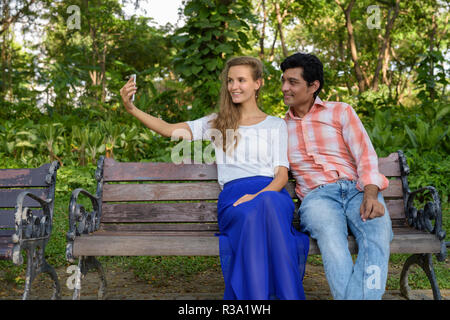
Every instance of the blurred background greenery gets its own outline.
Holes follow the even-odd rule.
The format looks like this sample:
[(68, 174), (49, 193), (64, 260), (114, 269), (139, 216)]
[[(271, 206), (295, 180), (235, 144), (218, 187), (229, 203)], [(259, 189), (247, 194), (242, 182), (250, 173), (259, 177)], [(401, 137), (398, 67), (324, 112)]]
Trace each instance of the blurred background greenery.
[[(61, 165), (58, 175), (54, 232), (47, 252), (50, 262), (58, 266), (65, 265), (64, 252), (68, 202), (72, 190), (79, 187), (95, 192), (93, 175), (98, 157), (102, 154), (120, 161), (171, 161), (170, 152), (175, 143), (148, 130), (124, 111), (119, 92), (130, 74), (137, 73), (138, 91), (135, 102), (138, 107), (169, 122), (192, 120), (215, 111), (220, 86), (219, 75), (227, 59), (237, 55), (252, 55), (261, 59), (265, 66), (265, 84), (261, 97), (261, 108), (267, 113), (282, 117), (286, 111), (281, 92), (279, 63), (287, 56), (298, 51), (314, 53), (322, 60), (325, 70), (325, 85), (321, 96), (322, 100), (345, 101), (353, 106), (363, 122), (379, 156), (383, 157), (400, 149), (404, 150), (411, 168), (410, 189), (433, 184), (440, 193), (444, 214), (444, 226), (449, 235), (450, 149), (448, 87), (449, 70), (448, 31), (449, 1), (429, 0), (414, 1), (384, 0), (317, 0), (311, 1), (275, 0), (182, 0), (178, 13), (179, 17), (177, 24), (160, 25), (145, 15), (124, 12), (125, 5), (134, 5), (136, 10), (149, 5), (146, 1), (96, 0), (92, 1), (2, 0), (0, 4), (0, 75), (0, 168), (36, 167), (57, 159)], [(128, 266), (145, 278), (161, 277), (161, 270), (148, 265), (161, 265), (160, 259), (132, 259)], [(450, 288), (448, 262), (438, 265), (442, 287)], [(173, 264), (176, 271), (194, 265), (186, 262)], [(1, 265), (17, 273), (24, 271), (3, 261)], [(394, 264), (405, 258), (400, 256), (393, 258)], [(215, 257), (209, 265), (218, 265)], [(168, 261), (180, 261), (175, 258), (164, 258)], [(74, 4), (76, 11), (67, 11)], [(155, 273), (150, 276), (141, 270)]]

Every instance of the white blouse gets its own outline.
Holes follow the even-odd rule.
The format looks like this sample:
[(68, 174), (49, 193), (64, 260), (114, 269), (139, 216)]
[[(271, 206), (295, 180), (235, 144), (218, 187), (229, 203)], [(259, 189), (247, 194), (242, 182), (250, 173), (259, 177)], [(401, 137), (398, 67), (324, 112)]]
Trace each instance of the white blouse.
[[(248, 126), (239, 126), (238, 131), (240, 135), (238, 144), (234, 150), (224, 153), (222, 148), (218, 148), (214, 145), (215, 156), (218, 170), (218, 181), (222, 188), (225, 183), (235, 179), (254, 176), (263, 176), (274, 177), (274, 171), (276, 167), (283, 166), (289, 169), (289, 163), (287, 153), (288, 133), (285, 121), (277, 117), (271, 116), (267, 116), (264, 120), (254, 125)], [(214, 113), (196, 120), (187, 122), (192, 132), (193, 137), (192, 141), (201, 140), (221, 139), (222, 135), (217, 129), (211, 128), (212, 120), (218, 115)]]

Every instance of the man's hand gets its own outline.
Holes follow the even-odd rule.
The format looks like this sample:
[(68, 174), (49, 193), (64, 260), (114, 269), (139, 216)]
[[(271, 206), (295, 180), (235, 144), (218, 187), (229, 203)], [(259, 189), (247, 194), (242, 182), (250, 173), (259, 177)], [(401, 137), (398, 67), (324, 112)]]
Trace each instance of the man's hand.
[(378, 200), (378, 192), (379, 190), (377, 186), (373, 185), (367, 185), (364, 189), (364, 196), (363, 201), (360, 208), (360, 212), (361, 218), (364, 222), (368, 219), (372, 219), (374, 218), (384, 216), (385, 212), (384, 206)]
[(234, 207), (240, 204), (245, 202), (250, 201), (258, 195), (256, 194), (245, 194), (245, 195), (238, 199), (233, 205)]

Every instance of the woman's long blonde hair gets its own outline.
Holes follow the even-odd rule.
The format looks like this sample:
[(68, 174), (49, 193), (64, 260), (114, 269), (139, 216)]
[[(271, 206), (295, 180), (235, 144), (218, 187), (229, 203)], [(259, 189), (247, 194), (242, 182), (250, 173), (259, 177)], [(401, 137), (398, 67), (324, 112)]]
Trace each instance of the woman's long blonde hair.
[[(231, 67), (236, 66), (245, 65), (251, 67), (253, 80), (263, 79), (263, 63), (258, 59), (253, 57), (244, 56), (232, 58), (226, 62), (226, 66), (222, 72), (220, 78), (222, 83), (221, 88), (219, 106), (219, 111), (216, 118), (212, 121), (212, 127), (220, 131), (222, 136), (223, 143), (220, 141), (213, 140), (216, 146), (223, 149), (223, 151), (232, 150), (236, 147), (239, 141), (238, 126), (239, 128), (239, 121), (241, 117), (241, 109), (239, 105), (234, 103), (233, 102), (228, 91), (228, 72)], [(258, 100), (259, 92), (261, 88), (261, 86), (256, 92), (255, 97), (257, 103)], [(230, 130), (233, 135), (227, 135), (227, 130)]]

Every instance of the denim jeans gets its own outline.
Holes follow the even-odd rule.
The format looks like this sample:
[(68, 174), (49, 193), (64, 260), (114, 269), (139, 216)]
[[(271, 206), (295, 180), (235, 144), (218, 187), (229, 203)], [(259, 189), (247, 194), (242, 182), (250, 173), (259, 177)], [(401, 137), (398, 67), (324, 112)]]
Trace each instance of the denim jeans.
[[(356, 189), (356, 181), (340, 180), (338, 182), (322, 185), (313, 190), (305, 196), (299, 209), (299, 214), (301, 221), (301, 229), (317, 241), (322, 257), (325, 273), (334, 299), (342, 299), (359, 300), (363, 299), (378, 300), (382, 298), (385, 288), (387, 277), (390, 247), (393, 235), (391, 222), (387, 208), (381, 193), (378, 194), (378, 201), (385, 206), (385, 214), (381, 217), (370, 219), (363, 222), (360, 216), (360, 208), (364, 193)], [(354, 264), (349, 250), (347, 237), (349, 230), (355, 237), (358, 247), (358, 255)]]

